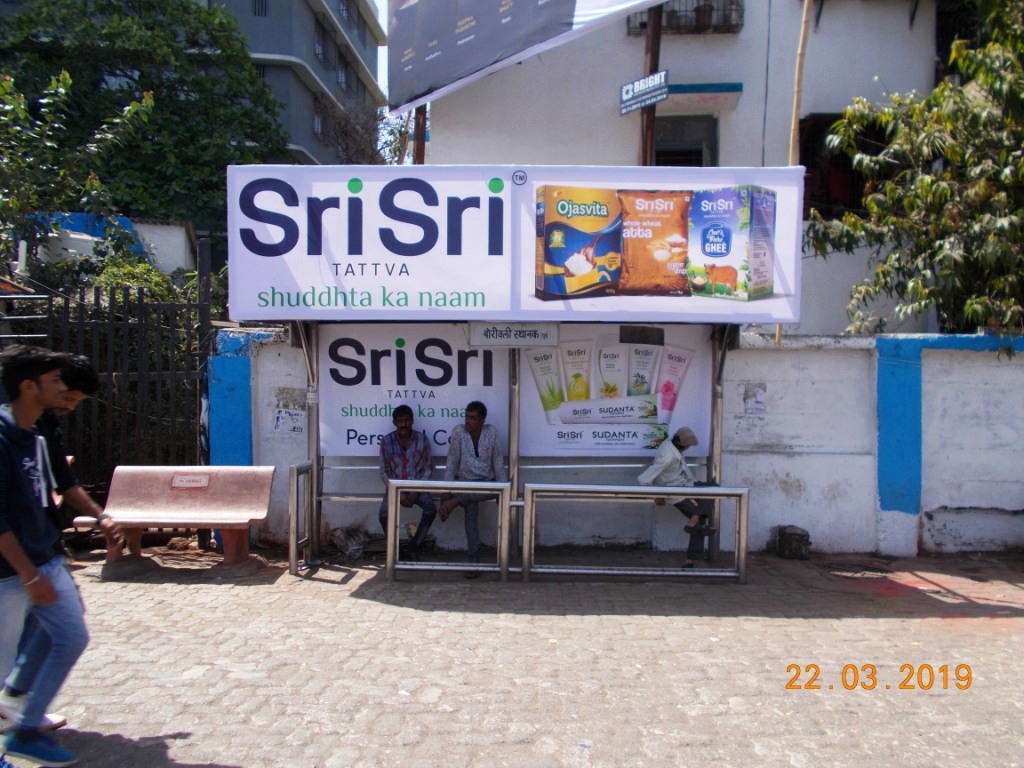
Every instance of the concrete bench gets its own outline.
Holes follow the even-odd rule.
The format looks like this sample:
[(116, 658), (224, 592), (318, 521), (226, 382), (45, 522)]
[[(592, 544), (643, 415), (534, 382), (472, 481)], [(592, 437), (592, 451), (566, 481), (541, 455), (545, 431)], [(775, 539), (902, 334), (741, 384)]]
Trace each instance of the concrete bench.
[(152, 528), (220, 529), (224, 551), (224, 565), (234, 566), (249, 561), (249, 526), (265, 520), (269, 509), (271, 486), (275, 470), (274, 466), (122, 466), (114, 470), (104, 510), (124, 531), (128, 554), (118, 547), (107, 549), (107, 564), (141, 558), (142, 533)]

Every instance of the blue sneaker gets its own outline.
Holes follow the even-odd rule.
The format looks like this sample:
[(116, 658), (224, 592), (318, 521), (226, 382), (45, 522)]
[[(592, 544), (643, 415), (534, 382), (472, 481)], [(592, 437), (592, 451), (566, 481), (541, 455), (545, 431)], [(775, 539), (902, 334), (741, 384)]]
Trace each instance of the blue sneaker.
[(61, 747), (50, 737), (40, 732), (36, 732), (35, 738), (30, 741), (24, 741), (20, 739), (17, 731), (12, 731), (6, 735), (5, 740), (6, 751), (9, 756), (23, 759), (33, 763), (51, 768), (61, 768), (72, 765), (78, 761), (75, 753)]

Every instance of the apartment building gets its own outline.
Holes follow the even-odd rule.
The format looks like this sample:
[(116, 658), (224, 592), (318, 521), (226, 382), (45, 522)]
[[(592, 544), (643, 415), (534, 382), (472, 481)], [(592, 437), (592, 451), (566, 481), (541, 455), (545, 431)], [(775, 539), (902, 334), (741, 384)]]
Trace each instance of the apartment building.
[[(249, 50), (260, 75), (266, 79), (283, 108), (280, 118), (290, 137), (288, 156), (280, 161), (299, 164), (329, 164), (374, 162), (376, 113), (387, 101), (377, 79), (379, 49), (386, 44), (386, 35), (378, 19), (374, 0), (196, 0), (197, 4), (208, 7), (220, 6), (233, 17), (248, 41)], [(1, 0), (0, 16), (9, 16), (24, 10), (28, 0)]]
[(374, 156), (374, 115), (386, 100), (377, 78), (379, 48), (386, 44), (386, 35), (377, 18), (377, 9), (372, 0), (209, 0), (232, 14), (248, 40), (251, 57), (283, 106), (281, 118), (291, 138), (287, 162), (305, 164), (369, 163)]

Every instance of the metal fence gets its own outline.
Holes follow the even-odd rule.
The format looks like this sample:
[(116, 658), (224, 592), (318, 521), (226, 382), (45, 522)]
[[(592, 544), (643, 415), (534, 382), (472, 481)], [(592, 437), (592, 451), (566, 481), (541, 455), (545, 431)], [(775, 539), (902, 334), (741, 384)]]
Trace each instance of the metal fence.
[(211, 333), (207, 279), (200, 281), (205, 302), (166, 303), (150, 300), (144, 290), (119, 289), (107, 294), (97, 288), (70, 296), (8, 296), (0, 300), (0, 342), (4, 347), (21, 342), (82, 355), (91, 360), (100, 377), (100, 388), (95, 396), (83, 402), (64, 424), (66, 446), (75, 457), (74, 471), (82, 484), (102, 500), (115, 467), (120, 464), (153, 465), (185, 465), (206, 463), (204, 409), (207, 365)]

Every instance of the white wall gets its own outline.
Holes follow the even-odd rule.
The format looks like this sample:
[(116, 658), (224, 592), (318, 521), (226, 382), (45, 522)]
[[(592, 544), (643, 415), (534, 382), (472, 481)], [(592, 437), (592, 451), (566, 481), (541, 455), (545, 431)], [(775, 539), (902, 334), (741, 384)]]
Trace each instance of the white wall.
[[(867, 250), (863, 249), (853, 254), (835, 254), (826, 259), (809, 256), (802, 257), (800, 282), (801, 286), (800, 319), (798, 323), (783, 326), (784, 335), (826, 336), (843, 334), (850, 322), (848, 309), (852, 288), (871, 275), (873, 270), (872, 261)], [(898, 320), (891, 314), (896, 300), (883, 296), (872, 303), (870, 309), (873, 314), (887, 319), (885, 331), (889, 333), (910, 333), (937, 332), (937, 325), (932, 314)]]
[(165, 224), (140, 222), (133, 225), (153, 256), (154, 266), (166, 275), (180, 268), (186, 271), (193, 271), (197, 268), (194, 250), (187, 226), (182, 224)]
[(732, 350), (727, 355), (723, 385), (723, 441), (722, 472), (724, 484), (751, 488), (749, 546), (753, 551), (766, 547), (772, 527), (792, 523), (811, 532), (813, 548), (827, 551), (871, 551), (876, 548), (877, 486), (876, 482), (877, 424), (875, 405), (875, 357), (872, 343), (859, 340), (818, 339), (793, 341), (778, 349), (771, 342), (745, 337), (748, 349)]
[(252, 365), (253, 465), (277, 465), (272, 491), (270, 511), (261, 534), (270, 541), (283, 543), (288, 541), (288, 479), (290, 466), (306, 461), (308, 454), (308, 433), (306, 395), (308, 378), (301, 350), (280, 342), (259, 345)]
[[(995, 550), (1024, 545), (1021, 517), (1024, 512), (1024, 358), (998, 359), (994, 352), (926, 351), (922, 356), (922, 489), (920, 511), (880, 513), (878, 486), (877, 354), (873, 340), (827, 337), (787, 337), (777, 347), (771, 334), (747, 333), (727, 356), (723, 382), (722, 483), (750, 488), (750, 550), (763, 550), (775, 525), (792, 524), (807, 528), (818, 552), (883, 552)], [(305, 411), (306, 369), (300, 351), (283, 342), (260, 345), (253, 363), (254, 462), (278, 465), (269, 521), (261, 535), (275, 542), (287, 541), (287, 479), (289, 466), (307, 459)], [(538, 542), (543, 545), (651, 542), (655, 549), (678, 549), (684, 540), (681, 514), (643, 502), (614, 501), (589, 504), (550, 503), (538, 513)], [(369, 495), (366, 501), (324, 502), (324, 531), (353, 524), (378, 533), (377, 510), (383, 489), (373, 459), (359, 459), (360, 468), (326, 473), (325, 491)], [(645, 463), (639, 459), (611, 460), (597, 458), (580, 462), (613, 467), (545, 468), (543, 461), (524, 459), (520, 482), (571, 482), (632, 485)], [(464, 547), (463, 517), (459, 510), (444, 524), (437, 521), (433, 530), (442, 549)], [(480, 522), (483, 541), (494, 543), (495, 510), (489, 504)], [(722, 548), (731, 549), (732, 508), (725, 507)], [(419, 509), (404, 511), (403, 521), (418, 521)]]
[(1010, 360), (998, 359), (995, 354), (954, 351), (928, 351), (922, 354), (922, 451), (923, 455), (921, 544), (924, 549), (941, 552), (999, 549), (1009, 546), (1024, 546), (1024, 372), (1024, 362), (1019, 355)]

